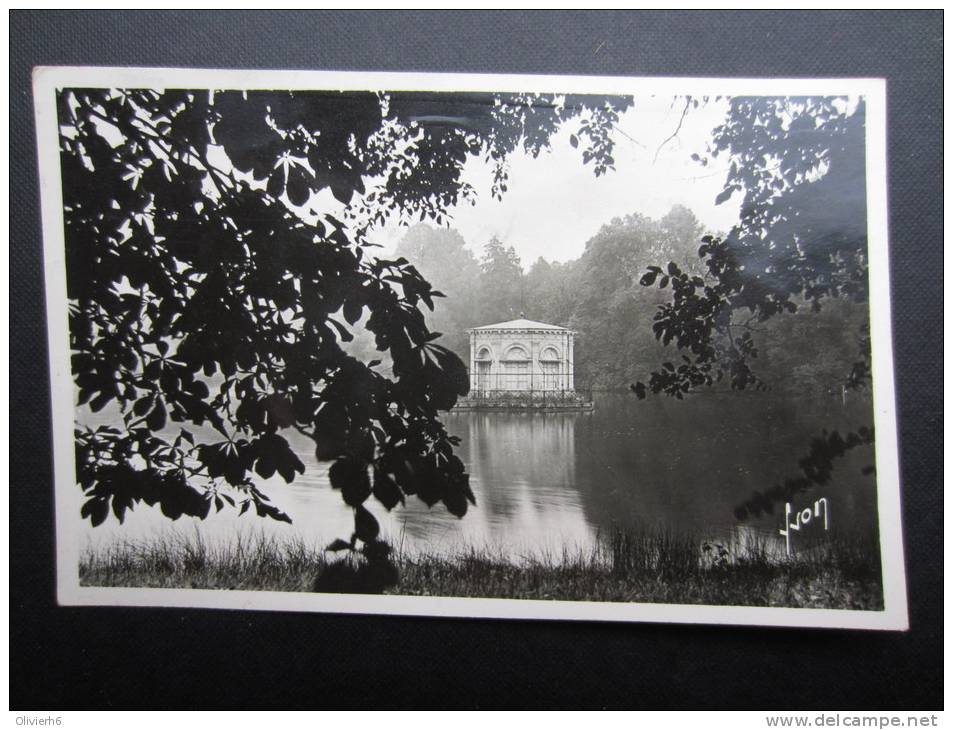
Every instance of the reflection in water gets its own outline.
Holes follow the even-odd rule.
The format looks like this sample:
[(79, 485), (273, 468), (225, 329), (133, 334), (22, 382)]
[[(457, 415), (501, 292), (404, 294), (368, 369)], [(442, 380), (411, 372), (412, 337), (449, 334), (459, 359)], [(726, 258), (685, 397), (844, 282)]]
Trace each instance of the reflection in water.
[[(810, 439), (824, 428), (846, 432), (871, 421), (870, 402), (856, 401), (845, 407), (835, 401), (779, 400), (766, 393), (695, 398), (683, 403), (658, 398), (645, 401), (609, 399), (588, 427), (577, 430), (576, 481), (589, 523), (714, 536), (738, 529), (733, 510), (755, 491), (762, 491), (798, 473), (798, 461), (808, 450)], [(873, 459), (871, 447), (849, 453), (835, 468), (834, 480), (819, 493), (807, 492), (795, 499), (811, 502), (822, 495), (830, 498), (832, 515), (839, 515), (840, 531), (876, 534), (875, 481), (860, 472)], [(739, 525), (776, 538), (784, 507), (782, 503), (772, 513)]]
[(587, 544), (593, 531), (583, 515), (578, 493), (574, 488), (575, 470), (574, 461), (576, 414), (493, 413), (471, 412), (449, 415), (448, 430), (461, 437), (460, 456), (469, 468), (477, 503), (462, 520), (450, 519), (442, 508), (428, 509), (420, 503), (410, 503), (396, 515), (403, 534), (412, 538), (415, 546), (438, 550), (458, 548), (462, 545), (485, 546), (511, 553), (548, 551), (557, 552), (565, 545)]
[[(589, 548), (599, 534), (616, 527), (689, 533), (705, 539), (731, 534), (737, 539), (768, 539), (778, 544), (784, 505), (778, 505), (773, 514), (739, 525), (732, 512), (745, 499), (798, 472), (797, 460), (807, 451), (810, 437), (824, 428), (846, 432), (871, 421), (871, 403), (859, 399), (844, 406), (836, 400), (814, 402), (753, 393), (703, 396), (679, 402), (661, 398), (638, 401), (629, 396), (607, 395), (597, 399), (594, 413), (450, 413), (445, 420), (450, 432), (461, 437), (460, 456), (467, 465), (478, 504), (460, 521), (439, 505), (430, 510), (415, 497), (389, 514), (373, 500), (367, 504), (381, 521), (385, 536), (403, 551), (455, 551), (465, 546), (486, 546), (512, 556), (545, 552), (557, 558), (563, 549)], [(351, 533), (351, 512), (329, 485), (327, 464), (316, 463), (307, 438), (289, 432), (288, 439), (307, 466), (306, 474), (287, 486), (278, 476), (262, 483), (263, 490), (295, 520), (292, 526), (224, 511), (203, 523), (183, 517), (173, 530), (200, 530), (205, 539), (230, 538), (236, 529), (302, 537), (307, 543), (320, 544)], [(836, 467), (833, 480), (820, 492), (797, 498), (807, 504), (822, 496), (830, 500), (832, 532), (876, 535), (876, 499), (874, 479), (860, 473), (873, 459), (871, 447), (851, 451)], [(140, 505), (121, 527), (115, 520), (87, 532), (93, 543), (121, 536), (138, 538), (169, 529), (169, 522), (156, 511)]]

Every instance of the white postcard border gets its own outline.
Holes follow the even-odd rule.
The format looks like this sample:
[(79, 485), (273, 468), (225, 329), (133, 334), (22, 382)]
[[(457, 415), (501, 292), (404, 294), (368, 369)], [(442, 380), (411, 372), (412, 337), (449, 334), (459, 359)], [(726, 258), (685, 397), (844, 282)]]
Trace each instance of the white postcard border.
[[(149, 606), (462, 617), (620, 621), (907, 630), (908, 616), (902, 533), (889, 289), (886, 145), (886, 85), (884, 79), (742, 79), (659, 77), (654, 78), (357, 72), (75, 67), (40, 67), (33, 69), (43, 233), (51, 390), (58, 603), (70, 606)], [(257, 591), (91, 587), (79, 585), (79, 547), (72, 533), (83, 497), (75, 485), (73, 430), (73, 387), (70, 367), (61, 182), (55, 91), (61, 87), (89, 87), (372, 90), (537, 92), (639, 95), (863, 95), (867, 102), (867, 186), (869, 270), (876, 465), (884, 599), (884, 611), (523, 600), (511, 599), (351, 595)]]

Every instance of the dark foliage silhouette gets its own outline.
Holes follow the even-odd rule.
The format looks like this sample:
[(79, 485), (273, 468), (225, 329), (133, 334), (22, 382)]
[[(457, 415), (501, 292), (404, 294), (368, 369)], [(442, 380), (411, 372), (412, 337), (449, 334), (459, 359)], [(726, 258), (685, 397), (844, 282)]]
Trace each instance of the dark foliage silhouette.
[[(786, 479), (763, 492), (756, 492), (747, 500), (736, 508), (735, 515), (740, 521), (752, 516), (773, 512), (774, 504), (789, 500), (795, 496), (815, 486), (825, 486), (830, 482), (836, 461), (856, 447), (874, 444), (874, 431), (866, 427), (861, 427), (855, 432), (849, 432), (843, 436), (837, 431), (823, 431), (820, 436), (811, 439), (809, 452), (798, 461), (802, 473), (798, 476)], [(874, 474), (873, 465), (864, 468), (864, 473)]]
[[(677, 397), (724, 380), (734, 389), (766, 387), (751, 365), (758, 355), (754, 326), (782, 313), (793, 313), (805, 305), (818, 312), (826, 299), (843, 298), (863, 303), (867, 297), (867, 260), (864, 102), (852, 109), (847, 99), (836, 98), (732, 98), (726, 123), (715, 129), (708, 157), (695, 156), (701, 164), (714, 160), (729, 164), (725, 184), (715, 201), (721, 204), (737, 193), (742, 195), (740, 221), (725, 238), (705, 236), (697, 253), (705, 268), (704, 276), (691, 275), (675, 262), (650, 266), (640, 280), (643, 286), (670, 288), (672, 300), (658, 308), (652, 326), (656, 337), (665, 344), (672, 343), (684, 353), (679, 364), (669, 363), (652, 372), (648, 384), (636, 383), (631, 387), (642, 398), (649, 391)], [(861, 359), (843, 379), (856, 388), (864, 383), (869, 371), (869, 344), (859, 352)]]
[[(363, 559), (359, 561), (339, 560), (328, 565), (318, 576), (313, 585), (314, 592), (331, 593), (355, 593), (378, 594), (397, 585), (400, 573), (391, 558), (391, 547), (377, 538), (376, 522), (362, 506), (357, 509), (355, 535), (364, 542), (361, 552)], [(336, 540), (327, 548), (335, 552), (353, 549), (354, 537), (351, 544), (341, 540)]]
[[(558, 126), (574, 119), (574, 141), (597, 176), (613, 166), (610, 128), (629, 101), (602, 97), (471, 94), (66, 89), (58, 94), (72, 366), (79, 402), (94, 410), (117, 409), (116, 425), (76, 429), (76, 477), (86, 496), (82, 514), (98, 526), (112, 511), (119, 520), (138, 502), (157, 506), (170, 518), (207, 515), (228, 505), (278, 520), (290, 521), (252, 481), (278, 474), (288, 483), (306, 469), (281, 432), (292, 428), (313, 439), (318, 460), (331, 461), (330, 482), (355, 513), (355, 531), (344, 547), (378, 551), (378, 524), (364, 504), (372, 496), (389, 510), (412, 495), (461, 517), (474, 500), (467, 475), (439, 418), (469, 387), (464, 366), (428, 327), (423, 311), (440, 295), (406, 259), (375, 259), (367, 232), (393, 214), (442, 222), (449, 207), (474, 193), (461, 180), (463, 165), (472, 155), (484, 158), (495, 170), (494, 196), (506, 192), (506, 157), (517, 148), (539, 155)], [(353, 357), (345, 347), (360, 319), (392, 366)], [(335, 217), (321, 206), (328, 192), (345, 212)], [(212, 441), (197, 438), (194, 426), (208, 426), (221, 436)]]
[[(694, 155), (702, 166), (715, 159), (728, 164), (727, 180), (715, 203), (723, 203), (736, 193), (742, 195), (740, 220), (726, 237), (704, 236), (697, 254), (706, 268), (703, 276), (691, 275), (674, 262), (649, 266), (639, 283), (671, 290), (671, 300), (658, 307), (652, 327), (657, 339), (682, 351), (680, 363), (667, 362), (652, 372), (647, 385), (639, 381), (630, 387), (642, 399), (649, 391), (678, 397), (725, 380), (733, 390), (768, 387), (752, 367), (759, 353), (756, 326), (776, 316), (795, 313), (801, 305), (819, 313), (825, 301), (840, 299), (867, 303), (867, 238), (864, 103), (840, 98), (732, 98), (726, 123), (715, 129), (707, 156)], [(862, 427), (844, 437), (826, 431), (811, 441), (810, 453), (800, 461), (803, 474), (752, 497), (735, 512), (739, 518), (769, 510), (772, 503), (828, 480), (833, 461), (855, 446), (872, 443), (872, 428)], [(859, 331), (859, 359), (840, 379), (840, 388), (864, 388), (870, 377), (869, 323), (865, 320)]]

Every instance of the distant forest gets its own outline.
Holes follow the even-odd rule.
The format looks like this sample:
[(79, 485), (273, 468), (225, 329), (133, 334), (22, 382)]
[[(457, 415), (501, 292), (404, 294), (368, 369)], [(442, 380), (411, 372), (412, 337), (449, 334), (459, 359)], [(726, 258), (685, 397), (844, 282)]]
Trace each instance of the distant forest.
[[(604, 390), (624, 390), (664, 360), (678, 360), (680, 355), (673, 344), (666, 347), (656, 340), (651, 326), (658, 305), (670, 298), (669, 291), (640, 285), (639, 280), (649, 265), (674, 261), (690, 274), (706, 275), (698, 254), (700, 239), (707, 232), (690, 210), (677, 205), (659, 221), (636, 213), (609, 221), (586, 243), (584, 253), (577, 259), (563, 263), (548, 261), (541, 257), (527, 267), (511, 245), (494, 238), (483, 244), (479, 259), (457, 230), (420, 224), (409, 229), (396, 248), (395, 256), (405, 257), (446, 297), (434, 299), (435, 311), (427, 315), (430, 328), (443, 334), (439, 341), (469, 363), (467, 328), (524, 317), (571, 328), (577, 332), (575, 354), (577, 387)], [(776, 317), (758, 325), (759, 348), (755, 371), (771, 389), (810, 394), (845, 380), (861, 348), (859, 332), (868, 315), (864, 305), (833, 298), (818, 313), (806, 302), (800, 302), (796, 313)], [(369, 334), (352, 343), (352, 352), (365, 358), (378, 357)]]

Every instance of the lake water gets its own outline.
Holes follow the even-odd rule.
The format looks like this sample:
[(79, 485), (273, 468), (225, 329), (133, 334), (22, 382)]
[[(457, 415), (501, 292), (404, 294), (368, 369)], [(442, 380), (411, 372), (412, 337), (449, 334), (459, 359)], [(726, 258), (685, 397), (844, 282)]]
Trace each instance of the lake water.
[[(810, 438), (825, 428), (844, 432), (871, 423), (871, 407), (868, 399), (790, 399), (770, 393), (706, 394), (682, 401), (658, 397), (640, 401), (629, 395), (597, 394), (593, 413), (449, 413), (445, 419), (449, 430), (463, 439), (458, 453), (467, 465), (478, 504), (459, 520), (439, 505), (429, 509), (415, 497), (389, 514), (374, 499), (366, 503), (381, 522), (386, 537), (405, 550), (454, 551), (465, 546), (486, 546), (513, 556), (590, 548), (598, 537), (615, 527), (658, 529), (707, 537), (751, 531), (782, 545), (777, 529), (783, 526), (783, 504), (771, 515), (739, 524), (732, 512), (756, 490), (763, 491), (786, 478), (799, 476), (797, 461), (807, 453)], [(203, 521), (184, 517), (173, 524), (156, 510), (140, 504), (121, 526), (112, 516), (102, 527), (85, 529), (87, 545), (123, 538), (137, 539), (164, 532), (200, 533), (208, 540), (232, 537), (236, 530), (302, 537), (312, 545), (351, 535), (352, 514), (329, 484), (326, 464), (317, 464), (307, 438), (288, 432), (287, 436), (307, 468), (290, 486), (277, 476), (260, 484), (264, 492), (293, 518), (293, 526), (226, 510)], [(876, 489), (874, 477), (860, 474), (863, 467), (873, 463), (873, 448), (861, 446), (838, 463), (831, 483), (819, 492), (797, 496), (794, 507), (806, 507), (822, 496), (828, 498), (832, 535), (845, 532), (876, 535)]]

